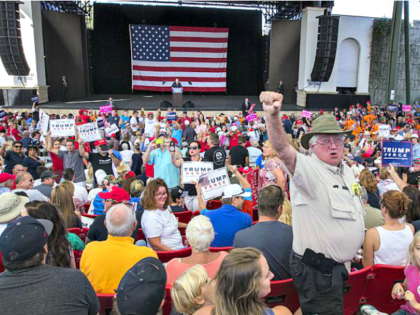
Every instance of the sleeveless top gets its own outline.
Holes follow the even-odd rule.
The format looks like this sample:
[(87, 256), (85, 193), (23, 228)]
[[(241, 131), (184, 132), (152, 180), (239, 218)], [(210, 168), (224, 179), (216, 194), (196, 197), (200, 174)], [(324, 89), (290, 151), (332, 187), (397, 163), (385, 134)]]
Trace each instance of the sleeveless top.
[(262, 315), (273, 315), (275, 314), (273, 310), (269, 308), (264, 308), (264, 314)]
[(407, 250), (409, 246), (413, 239), (413, 234), (409, 225), (405, 225), (405, 229), (397, 231), (391, 231), (387, 230), (382, 227), (376, 227), (380, 237), (380, 246), (379, 250), (374, 253), (374, 264), (383, 264), (395, 266), (405, 266), (407, 261)]

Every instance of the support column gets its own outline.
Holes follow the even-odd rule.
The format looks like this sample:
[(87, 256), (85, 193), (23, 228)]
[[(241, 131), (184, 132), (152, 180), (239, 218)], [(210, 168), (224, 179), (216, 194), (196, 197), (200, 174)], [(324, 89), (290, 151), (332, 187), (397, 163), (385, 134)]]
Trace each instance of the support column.
[(405, 1), (404, 4), (404, 29), (405, 51), (405, 69), (406, 91), (406, 100), (405, 104), (411, 104), (411, 92), (410, 71), (410, 33), (409, 12), (409, 1)]

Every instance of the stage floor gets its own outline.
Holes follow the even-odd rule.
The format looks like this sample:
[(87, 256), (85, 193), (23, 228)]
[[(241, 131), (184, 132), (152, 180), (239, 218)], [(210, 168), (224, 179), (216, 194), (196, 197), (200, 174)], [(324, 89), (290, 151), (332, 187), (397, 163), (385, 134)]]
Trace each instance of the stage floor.
[[(109, 96), (113, 96), (113, 103), (118, 110), (131, 110), (144, 108), (146, 110), (155, 110), (159, 108), (162, 101), (168, 101), (172, 103), (172, 95), (135, 95), (131, 94), (117, 95), (106, 95), (96, 94), (83, 99), (73, 100), (66, 102), (51, 102), (39, 105), (41, 108), (54, 109), (67, 109), (71, 110), (84, 108), (89, 109), (99, 109), (99, 106), (105, 105), (108, 100)], [(256, 103), (255, 110), (257, 111), (262, 110), (262, 106), (259, 100), (259, 96), (202, 95), (183, 95), (183, 103), (190, 101), (195, 105), (194, 109), (187, 109), (190, 111), (194, 110), (213, 111), (223, 112), (224, 111), (237, 111), (241, 110), (241, 106), (247, 96), (251, 104)], [(283, 111), (299, 111), (302, 109), (293, 103), (285, 103), (283, 106)], [(20, 108), (27, 108), (31, 106), (19, 106), (16, 105), (12, 106), (0, 106), (7, 111), (7, 107)], [(174, 108), (183, 109), (179, 106)]]

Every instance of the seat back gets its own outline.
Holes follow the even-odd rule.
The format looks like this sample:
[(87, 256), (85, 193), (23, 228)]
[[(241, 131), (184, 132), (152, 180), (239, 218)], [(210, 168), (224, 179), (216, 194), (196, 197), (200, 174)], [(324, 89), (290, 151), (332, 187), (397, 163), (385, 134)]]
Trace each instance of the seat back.
[(97, 293), (97, 296), (99, 300), (100, 306), (100, 310), (99, 314), (102, 315), (106, 315), (107, 313), (107, 311), (111, 311), (113, 307), (114, 294), (101, 294)]
[(210, 252), (219, 252), (224, 251), (229, 252), (234, 248), (232, 247), (210, 247)]
[(89, 230), (89, 228), (85, 227), (83, 227), (81, 232), (79, 236), (83, 242), (86, 242), (86, 238), (88, 234)]
[(175, 217), (177, 218), (179, 222), (185, 223), (188, 224), (192, 218), (193, 214), (193, 212), (191, 211), (185, 211), (183, 212), (174, 212)]
[(146, 238), (142, 229), (140, 228), (139, 228), (135, 242), (137, 242), (139, 240), (145, 240), (147, 242)]
[(360, 307), (360, 300), (363, 295), (366, 286), (367, 276), (371, 271), (371, 267), (369, 266), (363, 269), (350, 273), (345, 285), (344, 294), (343, 299), (344, 297), (344, 315), (351, 315), (356, 314)]
[(80, 265), (81, 257), (83, 252), (81, 250), (80, 252), (76, 250), (73, 250), (74, 257), (75, 259), (76, 269), (80, 269)]
[(97, 216), (98, 215), (82, 214), (81, 215), (82, 226), (89, 229), (94, 220)]
[(211, 210), (217, 209), (221, 207), (222, 207), (222, 202), (219, 200), (211, 200), (207, 202), (206, 209)]
[(163, 263), (165, 263), (169, 261), (174, 258), (181, 258), (190, 256), (192, 254), (192, 250), (191, 247), (188, 247), (183, 249), (171, 251), (158, 251), (156, 252), (160, 261)]
[(2, 259), (2, 255), (0, 251), (0, 273), (4, 272), (5, 271), (5, 267), (4, 267)]
[(70, 233), (76, 234), (78, 237), (82, 231), (80, 228), (69, 228), (68, 231)]
[(167, 285), (166, 284), (165, 291), (165, 301), (163, 307), (163, 315), (170, 315), (172, 308), (172, 301), (171, 294), (170, 289), (171, 291), (171, 286)]
[(291, 278), (286, 280), (272, 281), (271, 284), (271, 291), (269, 295), (265, 298), (265, 302), (268, 307), (272, 308), (276, 306), (281, 305), (286, 307), (293, 313), (297, 311), (300, 306), (298, 294)]
[(372, 305), (380, 311), (391, 314), (399, 309), (401, 305), (405, 304), (405, 300), (394, 300), (391, 296), (392, 289), (395, 283), (400, 281), (404, 281), (405, 277), (404, 272), (405, 267), (381, 265), (375, 265), (367, 277), (367, 282), (364, 294), (364, 302), (368, 304)]

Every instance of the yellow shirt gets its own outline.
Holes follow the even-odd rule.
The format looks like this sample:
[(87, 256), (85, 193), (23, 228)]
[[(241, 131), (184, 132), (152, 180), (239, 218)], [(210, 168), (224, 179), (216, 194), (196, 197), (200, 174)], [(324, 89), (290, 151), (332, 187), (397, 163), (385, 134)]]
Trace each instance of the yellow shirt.
[(96, 293), (109, 294), (113, 294), (115, 289), (117, 289), (120, 282), (125, 273), (139, 261), (147, 257), (153, 257), (158, 258), (156, 253), (151, 249), (147, 247), (134, 245), (134, 241), (132, 237), (116, 237), (109, 235), (107, 240), (102, 242), (94, 241), (88, 244), (82, 254), (80, 266), (80, 270), (86, 275), (93, 287)]

